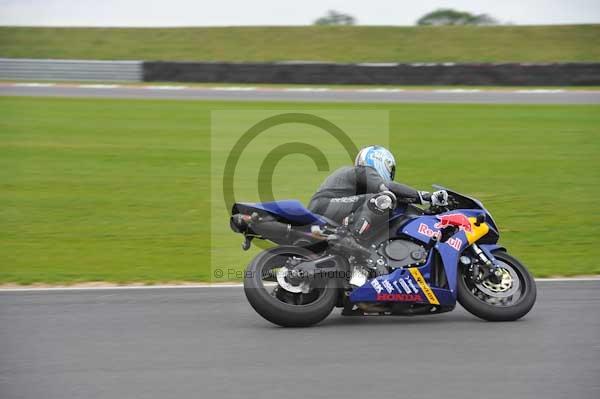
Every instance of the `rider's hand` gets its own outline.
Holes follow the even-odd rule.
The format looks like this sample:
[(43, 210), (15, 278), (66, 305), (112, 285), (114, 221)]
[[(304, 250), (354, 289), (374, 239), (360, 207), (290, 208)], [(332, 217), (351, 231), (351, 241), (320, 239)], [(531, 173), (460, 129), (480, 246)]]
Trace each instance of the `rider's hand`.
[(431, 193), (427, 191), (418, 191), (419, 198), (420, 200), (420, 204), (424, 204), (431, 201)]
[(439, 190), (432, 193), (430, 201), (433, 206), (447, 206), (448, 204), (448, 194), (446, 190)]

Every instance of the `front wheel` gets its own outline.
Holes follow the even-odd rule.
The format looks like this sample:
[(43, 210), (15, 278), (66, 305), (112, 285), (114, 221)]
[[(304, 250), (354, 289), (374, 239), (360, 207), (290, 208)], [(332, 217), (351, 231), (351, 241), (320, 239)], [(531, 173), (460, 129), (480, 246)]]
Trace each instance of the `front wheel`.
[(461, 269), (458, 279), (458, 302), (468, 311), (478, 317), (490, 321), (511, 321), (519, 319), (528, 313), (534, 305), (536, 298), (536, 286), (533, 278), (524, 265), (520, 263), (517, 259), (502, 251), (497, 251), (493, 254), (498, 261), (503, 274), (501, 281), (496, 284), (486, 280), (479, 282), (474, 281), (471, 275), (466, 268)]
[(317, 255), (305, 248), (290, 246), (280, 246), (263, 251), (257, 255), (247, 267), (244, 280), (244, 292), (251, 306), (265, 319), (275, 324), (286, 327), (306, 327), (320, 322), (330, 314), (338, 299), (339, 291), (336, 279), (330, 279), (314, 287), (304, 287), (300, 285), (294, 285), (286, 281), (285, 275), (290, 264), (304, 260), (315, 259)]

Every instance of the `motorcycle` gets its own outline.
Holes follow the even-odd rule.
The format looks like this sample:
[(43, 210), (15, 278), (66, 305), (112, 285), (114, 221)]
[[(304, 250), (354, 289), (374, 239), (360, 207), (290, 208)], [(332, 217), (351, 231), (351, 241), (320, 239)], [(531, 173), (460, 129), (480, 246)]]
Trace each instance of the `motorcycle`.
[(278, 245), (260, 252), (250, 263), (244, 275), (244, 292), (251, 306), (265, 319), (280, 326), (301, 327), (313, 325), (325, 319), (335, 307), (343, 308), (342, 315), (352, 316), (375, 315), (430, 315), (454, 310), (457, 301), (469, 312), (482, 319), (490, 321), (510, 321), (519, 319), (530, 311), (536, 300), (536, 283), (525, 266), (498, 243), (499, 230), (493, 217), (479, 200), (439, 186), (433, 186), (449, 193), (448, 206), (432, 206), (426, 209), (409, 204), (398, 203), (390, 213), (388, 223), (373, 227), (376, 231), (367, 242), (346, 246), (341, 245), (347, 232), (344, 226), (306, 209), (298, 200), (287, 200), (259, 203), (234, 203), (229, 224), (233, 231), (244, 235), (243, 249), (248, 250), (253, 239), (267, 240)]

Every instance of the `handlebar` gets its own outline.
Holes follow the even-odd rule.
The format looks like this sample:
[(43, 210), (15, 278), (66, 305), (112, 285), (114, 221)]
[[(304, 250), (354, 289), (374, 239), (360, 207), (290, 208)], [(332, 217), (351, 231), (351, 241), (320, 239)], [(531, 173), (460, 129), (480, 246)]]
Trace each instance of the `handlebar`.
[(437, 206), (431, 205), (428, 209), (424, 210), (424, 213), (429, 215), (433, 215), (453, 210), (459, 208), (460, 202), (455, 199), (452, 195), (453, 194), (448, 193), (448, 205), (446, 206)]

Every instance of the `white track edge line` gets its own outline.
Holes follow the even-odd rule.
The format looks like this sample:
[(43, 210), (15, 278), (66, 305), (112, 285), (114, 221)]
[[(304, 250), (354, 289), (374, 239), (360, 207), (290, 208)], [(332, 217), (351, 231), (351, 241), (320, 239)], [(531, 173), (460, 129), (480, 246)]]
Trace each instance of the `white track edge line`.
[(186, 285), (150, 285), (146, 286), (134, 285), (106, 286), (76, 287), (78, 286), (68, 287), (70, 286), (62, 287), (27, 287), (5, 288), (0, 288), (0, 292), (16, 292), (39, 291), (78, 291), (111, 290), (137, 290), (160, 289), (207, 288), (239, 288), (244, 285), (240, 283), (238, 284), (200, 284), (196, 285), (192, 284)]
[[(204, 86), (154, 85), (103, 84), (66, 84), (62, 86), (56, 83), (20, 82), (8, 83), (7, 86), (20, 87), (45, 87), (68, 88), (93, 89), (130, 89), (163, 90), (184, 90), (217, 91), (246, 92), (250, 91), (285, 92), (333, 92), (337, 93), (341, 92), (352, 93), (381, 93), (414, 92), (419, 93), (428, 92), (434, 94), (490, 93), (499, 94), (555, 94), (568, 93), (568, 90), (560, 89), (520, 89), (500, 90), (494, 89), (446, 88), (415, 89), (395, 88), (354, 88), (350, 89), (346, 88), (341, 89), (337, 88), (321, 87), (272, 87), (222, 86)], [(572, 93), (594, 93), (598, 90), (573, 90)]]
[[(56, 291), (83, 291), (106, 290), (145, 290), (168, 289), (183, 289), (190, 288), (194, 289), (205, 288), (239, 288), (243, 287), (243, 283), (232, 283), (230, 284), (205, 284), (173, 285), (154, 285), (142, 286), (138, 285), (106, 286), (78, 287), (77, 286), (69, 287), (27, 287), (5, 288), (0, 288), (0, 292), (33, 292)], [(600, 276), (592, 277), (557, 278), (535, 278), (536, 282), (546, 283), (547, 282), (575, 282), (596, 281), (600, 281)]]

